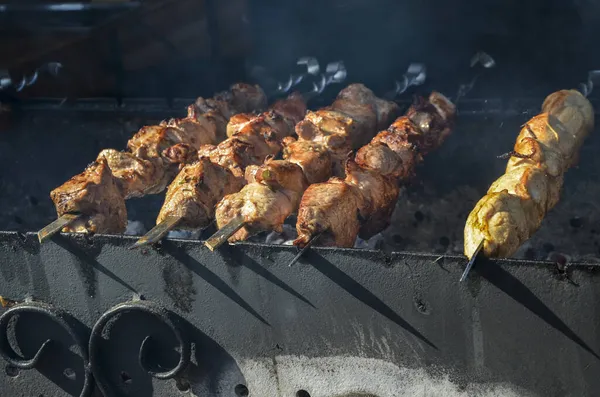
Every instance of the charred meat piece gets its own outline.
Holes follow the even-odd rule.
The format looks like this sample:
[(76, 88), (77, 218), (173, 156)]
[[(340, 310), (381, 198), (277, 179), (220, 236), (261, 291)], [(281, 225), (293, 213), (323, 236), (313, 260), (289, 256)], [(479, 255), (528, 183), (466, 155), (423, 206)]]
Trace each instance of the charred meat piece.
[(241, 178), (235, 176), (228, 170), (218, 165), (214, 164), (207, 158), (203, 158), (194, 163), (184, 166), (173, 182), (169, 185), (165, 201), (157, 219), (158, 224), (167, 216), (174, 216), (181, 219), (177, 228), (193, 230), (207, 227), (214, 220), (214, 207), (223, 196), (240, 190), (244, 184)]
[(82, 214), (86, 216), (81, 218), (62, 230), (67, 232), (102, 233), (124, 232), (127, 222), (125, 203), (120, 191), (105, 159), (100, 159), (88, 166), (84, 172), (75, 176), (61, 186), (53, 190), (50, 195), (55, 205), (58, 216), (66, 214)]
[(164, 166), (164, 160), (161, 158), (150, 158), (138, 157), (129, 152), (119, 151), (112, 149), (104, 149), (98, 156), (97, 160), (104, 159), (112, 170), (115, 178), (115, 183), (120, 187), (122, 196), (126, 199), (133, 197), (140, 197), (146, 194), (151, 194), (154, 190), (149, 190), (147, 186), (154, 186), (158, 185), (153, 181), (162, 181), (168, 178), (167, 174), (169, 169)]
[[(188, 117), (181, 119), (173, 119), (156, 126), (145, 126), (129, 140), (126, 151), (122, 152), (111, 149), (104, 150), (98, 155), (97, 162), (109, 166), (111, 173), (103, 175), (114, 179), (111, 183), (105, 182), (101, 186), (115, 186), (122, 196), (122, 200), (162, 192), (177, 173), (180, 163), (189, 162), (191, 158), (197, 158), (190, 154), (204, 144), (216, 143), (225, 137), (227, 120), (235, 113), (251, 111), (262, 108), (266, 103), (266, 96), (260, 87), (244, 84), (235, 84), (229, 91), (215, 95), (212, 99), (199, 98), (194, 104), (188, 107)], [(102, 200), (103, 188), (94, 189), (95, 202), (98, 207), (95, 213), (90, 202), (69, 204), (74, 208), (85, 206), (86, 210), (85, 215), (90, 219), (81, 219), (77, 231), (85, 231), (85, 225), (90, 224), (90, 233), (98, 229), (91, 220), (106, 215), (102, 202), (113, 200), (114, 192), (107, 187), (105, 191), (106, 197)], [(57, 198), (68, 197), (75, 201), (85, 199), (79, 193), (80, 185), (84, 184), (81, 175), (93, 176), (85, 172), (73, 178), (54, 190), (62, 195), (55, 194), (51, 196), (58, 208)], [(125, 227), (120, 227), (123, 219), (103, 220), (102, 233), (121, 233)], [(75, 189), (70, 194), (68, 189)]]
[(332, 174), (332, 159), (331, 154), (327, 147), (322, 144), (315, 142), (302, 140), (298, 141), (291, 137), (284, 139), (283, 158), (300, 166), (302, 169), (306, 178), (310, 184), (323, 182), (329, 179)]
[(307, 189), (302, 197), (298, 213), (297, 229), (298, 237), (294, 242), (295, 246), (304, 247), (316, 234), (323, 233), (319, 239), (319, 245), (334, 245), (340, 247), (353, 247), (360, 227), (359, 216), (359, 208), (363, 206), (363, 199), (357, 188), (341, 179), (333, 177), (328, 182), (313, 184)]
[[(293, 93), (286, 99), (276, 102), (270, 110), (240, 123), (235, 133), (230, 137), (216, 146), (202, 146), (199, 151), (199, 156), (209, 157), (215, 163), (227, 168), (237, 176), (243, 177), (245, 168), (249, 166), (262, 164), (268, 156), (275, 155), (281, 151), (282, 147), (281, 141), (294, 133), (294, 124), (306, 111), (306, 106), (300, 95)], [(246, 115), (237, 120), (246, 120)]]
[[(346, 179), (333, 178), (327, 182), (309, 187), (302, 199), (298, 213), (297, 230), (299, 237), (293, 244), (302, 247), (319, 233), (325, 233), (319, 239), (318, 244), (345, 247), (352, 247), (357, 236), (367, 239), (384, 230), (389, 224), (391, 216), (400, 193), (399, 184), (412, 176), (423, 155), (439, 146), (448, 135), (453, 125), (455, 108), (451, 102), (440, 94), (433, 92), (427, 100), (420, 99), (407, 111), (407, 115), (399, 118), (386, 130), (379, 133), (366, 145), (358, 151), (354, 160), (347, 160), (345, 168)], [(343, 203), (346, 216), (340, 215), (329, 207), (338, 202)], [(320, 203), (327, 203), (320, 209)]]
[(193, 105), (202, 113), (207, 113), (213, 110), (217, 110), (227, 119), (231, 118), (234, 114), (253, 111), (265, 108), (267, 104), (267, 99), (265, 93), (259, 86), (242, 83), (238, 83), (231, 86), (229, 90), (218, 93), (212, 98), (206, 99), (199, 97)]
[(283, 223), (289, 214), (298, 207), (300, 199), (308, 184), (301, 167), (296, 164), (283, 160), (267, 160), (263, 165), (254, 169), (251, 173), (253, 182), (245, 186), (241, 191), (226, 196), (218, 203), (216, 211), (217, 226), (221, 228), (231, 221), (235, 217), (239, 215), (244, 217), (245, 225), (231, 237), (229, 241), (241, 241), (256, 233), (273, 230), (282, 231)]
[[(224, 178), (202, 178), (198, 180), (190, 178), (189, 172), (200, 172), (197, 165), (184, 167), (171, 185), (161, 213), (182, 217), (179, 224), (191, 228), (202, 228), (207, 226), (207, 217), (214, 220), (214, 207), (223, 197), (240, 191), (244, 183), (244, 175), (248, 180), (264, 182), (265, 186), (269, 185), (275, 187), (287, 186), (293, 181), (282, 179), (286, 175), (291, 175), (293, 170), (304, 178), (300, 167), (293, 164), (282, 164), (271, 159), (281, 151), (281, 138), (286, 137), (294, 133), (294, 124), (306, 111), (305, 103), (297, 94), (292, 94), (285, 100), (278, 101), (269, 111), (256, 115), (251, 118), (246, 115), (241, 116), (236, 119), (239, 128), (229, 138), (217, 145), (204, 145), (196, 152), (202, 163), (210, 162), (212, 168), (219, 167)], [(177, 212), (173, 209), (181, 207), (182, 193), (175, 194), (170, 192), (195, 192), (184, 196), (189, 202), (187, 209)], [(221, 183), (232, 186), (227, 191), (214, 189)], [(157, 222), (163, 220), (166, 215), (160, 215)], [(201, 217), (202, 221), (190, 219), (194, 217)], [(235, 177), (235, 184), (227, 182)], [(281, 199), (289, 201), (285, 193)], [(261, 165), (265, 168), (256, 174)], [(210, 204), (210, 211), (205, 207)], [(196, 206), (191, 205), (195, 200)]]
[(243, 176), (245, 167), (254, 164), (259, 164), (264, 161), (267, 156), (278, 153), (280, 150), (279, 142), (275, 139), (265, 140), (263, 137), (255, 135), (236, 135), (217, 146), (215, 150), (211, 151), (209, 155), (211, 161), (228, 169), (237, 176)]
[(398, 111), (398, 106), (392, 102), (382, 100), (376, 97), (373, 92), (361, 84), (352, 84), (340, 92), (336, 100), (331, 106), (315, 112), (308, 112), (306, 118), (295, 127), (300, 141), (310, 141), (324, 145), (329, 149), (333, 158), (333, 175), (344, 176), (344, 164), (348, 154), (352, 149), (357, 149), (372, 138), (373, 131), (377, 131), (380, 125), (387, 126)]
[(397, 180), (391, 177), (381, 174), (376, 171), (362, 168), (354, 160), (348, 160), (346, 167), (346, 183), (356, 187), (361, 194), (361, 204), (358, 208), (360, 215), (363, 220), (359, 234), (360, 238), (367, 239), (387, 228), (390, 223), (390, 219), (400, 193), (400, 188)]
[(113, 174), (117, 179), (117, 183), (120, 188), (125, 199), (136, 197), (141, 197), (148, 194), (159, 193), (164, 190), (177, 171), (176, 167), (169, 166), (169, 164), (183, 164), (197, 160), (197, 153), (189, 145), (181, 144), (176, 144), (165, 149), (160, 157), (142, 156), (137, 156), (129, 152), (106, 149), (99, 153), (98, 159), (104, 158), (113, 172)]
[(226, 128), (227, 132), (227, 137), (230, 137), (236, 134), (243, 128), (251, 122), (256, 118), (257, 114), (251, 113), (240, 113), (233, 116), (229, 121)]
[(304, 118), (306, 111), (306, 104), (304, 99), (300, 93), (293, 93), (285, 99), (278, 100), (271, 106), (269, 111), (262, 113), (261, 115), (246, 113), (234, 115), (227, 126), (227, 136), (231, 137), (236, 134), (241, 132), (249, 123), (263, 123), (271, 127), (275, 132), (279, 139), (292, 135), (296, 124)]
[(353, 112), (344, 104), (353, 104), (368, 105), (373, 107), (376, 113), (376, 121), (377, 119), (376, 129), (379, 130), (385, 129), (397, 114), (399, 110), (398, 106), (393, 102), (379, 98), (368, 88), (361, 84), (352, 84), (340, 92), (337, 98), (340, 102), (336, 101), (332, 107), (341, 111), (346, 110), (347, 114), (352, 116)]
[[(308, 112), (303, 120), (297, 124), (296, 131), (299, 136), (298, 141), (288, 137), (283, 139), (284, 149), (284, 162), (268, 161), (259, 169), (252, 168), (246, 172), (246, 179), (251, 183), (239, 193), (228, 196), (219, 204), (216, 213), (217, 224), (221, 228), (241, 215), (244, 220), (244, 227), (228, 239), (232, 241), (241, 241), (256, 233), (264, 231), (281, 231), (285, 219), (297, 210), (301, 197), (309, 183), (325, 182), (331, 175), (344, 175), (342, 159), (347, 159), (349, 150), (372, 138), (377, 130), (378, 123), (392, 114), (397, 107), (392, 103), (378, 99), (372, 92), (362, 85), (354, 84), (343, 90), (331, 106), (312, 112)], [(356, 184), (368, 184), (369, 176), (356, 174)], [(287, 174), (282, 172), (284, 168), (295, 171), (287, 177), (286, 186), (279, 176)], [(381, 187), (374, 182), (369, 184), (376, 188)], [(266, 190), (260, 185), (267, 185), (271, 190)], [(274, 165), (278, 165), (276, 170), (270, 170)], [(260, 198), (256, 192), (260, 192), (264, 196)], [(290, 187), (290, 183), (294, 183), (296, 187)]]
[(543, 113), (534, 117), (524, 125), (519, 134), (504, 174), (491, 185), (487, 193), (477, 204), (467, 219), (464, 232), (464, 253), (470, 260), (483, 240), (482, 253), (489, 257), (508, 257), (514, 254), (522, 244), (532, 236), (540, 226), (545, 216), (558, 202), (566, 171), (577, 161), (579, 149), (587, 135), (593, 130), (594, 112), (592, 105), (582, 94), (574, 90), (561, 90), (548, 96), (542, 106)]

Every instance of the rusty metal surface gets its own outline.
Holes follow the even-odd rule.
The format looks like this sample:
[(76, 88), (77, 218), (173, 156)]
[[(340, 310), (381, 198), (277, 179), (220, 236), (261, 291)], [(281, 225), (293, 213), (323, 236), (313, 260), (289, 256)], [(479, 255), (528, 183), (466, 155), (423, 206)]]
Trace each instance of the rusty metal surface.
[[(172, 396), (189, 389), (197, 395), (232, 396), (246, 386), (252, 395), (292, 396), (291, 391), (306, 390), (313, 396), (328, 396), (352, 392), (349, 379), (323, 365), (308, 378), (299, 375), (309, 360), (374, 360), (404, 371), (421, 370), (433, 378), (447, 375), (458, 390), (467, 390), (475, 384), (504, 384), (519, 395), (562, 396), (594, 396), (600, 394), (600, 323), (596, 314), (600, 294), (599, 265), (574, 264), (561, 273), (552, 263), (509, 261), (479, 263), (467, 283), (458, 284), (464, 258), (354, 250), (315, 249), (291, 269), (286, 264), (295, 254), (294, 248), (248, 244), (227, 247), (213, 254), (198, 241), (166, 241), (159, 249), (129, 251), (133, 238), (100, 235), (89, 240), (75, 235), (60, 235), (40, 247), (34, 234), (0, 233), (0, 289), (2, 297), (20, 302), (28, 298), (58, 307), (79, 322), (82, 337), (86, 337), (102, 315), (117, 304), (142, 301), (164, 310), (191, 346), (191, 363), (171, 380), (153, 379), (150, 373), (171, 371), (183, 357), (172, 330), (165, 323), (143, 313), (122, 313), (103, 337), (101, 355), (90, 355), (92, 360), (100, 360), (114, 395), (147, 396)], [(65, 348), (65, 333), (36, 318), (25, 316), (17, 321), (15, 339), (25, 358), (31, 358), (45, 339), (58, 339), (49, 368), (46, 360), (39, 369), (23, 370), (14, 378), (11, 367), (0, 373), (0, 388), (10, 395), (46, 390), (47, 395), (78, 395), (81, 388), (65, 377), (64, 370), (70, 365), (82, 383), (83, 359)], [(389, 395), (379, 383), (386, 379), (374, 377), (363, 391), (381, 397)], [(340, 383), (326, 395), (323, 385)], [(270, 370), (280, 371), (278, 380), (269, 379)]]

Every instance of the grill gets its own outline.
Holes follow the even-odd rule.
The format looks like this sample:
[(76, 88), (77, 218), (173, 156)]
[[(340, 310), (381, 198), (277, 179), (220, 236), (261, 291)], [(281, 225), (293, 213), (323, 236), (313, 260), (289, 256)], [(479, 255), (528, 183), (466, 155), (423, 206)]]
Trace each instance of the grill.
[[(588, 50), (596, 24), (593, 5), (534, 4), (521, 8), (522, 16), (489, 0), (471, 6), (472, 15), (458, 15), (459, 3), (401, 5), (385, 0), (371, 2), (341, 0), (325, 2), (203, 2), (200, 34), (191, 28), (194, 19), (173, 8), (182, 28), (171, 36), (124, 28), (119, 21), (157, 22), (170, 2), (118, 2), (116, 6), (70, 6), (64, 15), (47, 6), (0, 8), (6, 15), (53, 15), (47, 27), (42, 20), (12, 18), (5, 35), (12, 40), (24, 31), (68, 31), (83, 43), (26, 61), (20, 73), (6, 72), (12, 86), (0, 92), (0, 294), (4, 308), (0, 310), (0, 388), (6, 395), (47, 396), (172, 396), (349, 397), (446, 396), (594, 396), (600, 394), (600, 330), (595, 315), (600, 288), (600, 209), (596, 206), (599, 133), (598, 126), (581, 147), (579, 165), (568, 171), (559, 203), (546, 217), (539, 231), (509, 260), (478, 259), (467, 282), (458, 282), (467, 261), (462, 254), (464, 220), (495, 178), (504, 172), (506, 161), (496, 157), (510, 151), (522, 124), (538, 113), (545, 95), (560, 88), (579, 87), (599, 59)], [(208, 250), (202, 242), (217, 230), (214, 225), (198, 234), (175, 234), (155, 245), (129, 250), (138, 237), (153, 227), (165, 194), (127, 200), (129, 235), (57, 234), (41, 245), (34, 233), (57, 218), (48, 192), (82, 170), (103, 148), (123, 148), (134, 131), (172, 117), (181, 117), (196, 95), (208, 96), (236, 81), (259, 82), (270, 94), (288, 80), (297, 58), (309, 53), (323, 64), (343, 59), (348, 74), (343, 84), (360, 81), (381, 95), (391, 90), (411, 61), (427, 64), (427, 82), (398, 96), (397, 102), (404, 111), (412, 104), (411, 94), (438, 90), (452, 97), (476, 75), (468, 60), (479, 49), (492, 54), (497, 66), (482, 73), (458, 104), (457, 126), (441, 147), (427, 156), (397, 202), (389, 229), (352, 249), (311, 246), (293, 267), (286, 266), (298, 252), (285, 236), (262, 233), (245, 242)], [(81, 68), (94, 62), (75, 55), (98, 30), (110, 38), (107, 67)], [(330, 105), (342, 85), (332, 84), (311, 97), (309, 109)], [(127, 48), (128, 40), (141, 37), (160, 46), (136, 57)], [(197, 39), (199, 58), (181, 50), (184, 30)], [(60, 63), (61, 70), (32, 79), (36, 66)], [(138, 68), (130, 65), (163, 52), (168, 59)], [(95, 75), (108, 87), (82, 84)], [(592, 91), (589, 99), (598, 110), (597, 91)], [(312, 81), (295, 88), (310, 91)], [(287, 223), (293, 235), (295, 218)], [(555, 62), (547, 66), (549, 52)]]

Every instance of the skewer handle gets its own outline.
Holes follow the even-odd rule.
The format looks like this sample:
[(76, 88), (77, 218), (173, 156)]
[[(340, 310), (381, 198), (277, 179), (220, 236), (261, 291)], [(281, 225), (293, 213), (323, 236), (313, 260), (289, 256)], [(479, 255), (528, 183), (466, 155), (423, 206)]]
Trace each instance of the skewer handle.
[(130, 249), (133, 249), (148, 245), (154, 244), (160, 241), (164, 237), (166, 236), (168, 232), (174, 228), (181, 219), (181, 217), (175, 216), (168, 216), (153, 228), (145, 235), (136, 242)]
[(57, 233), (59, 233), (62, 229), (81, 217), (81, 214), (70, 214), (66, 213), (68, 214), (64, 214), (54, 221), (42, 229), (37, 233), (39, 242), (43, 243)]
[(243, 216), (238, 215), (234, 218), (226, 225), (220, 229), (208, 239), (205, 242), (205, 244), (212, 252), (224, 243), (234, 234), (245, 225), (245, 221)]

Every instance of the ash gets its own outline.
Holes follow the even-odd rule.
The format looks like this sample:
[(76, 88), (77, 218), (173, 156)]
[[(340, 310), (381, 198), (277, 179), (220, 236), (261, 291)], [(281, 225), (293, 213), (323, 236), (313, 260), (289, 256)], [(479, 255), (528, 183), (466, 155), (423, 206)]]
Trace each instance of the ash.
[(129, 220), (128, 221), (124, 235), (137, 236), (141, 236), (145, 234), (146, 232), (146, 228), (145, 228), (143, 223), (139, 221), (135, 221)]
[[(264, 237), (264, 244), (287, 245), (293, 245), (293, 241), (297, 238), (297, 233), (294, 225), (289, 224), (283, 224), (283, 233), (271, 232)], [(357, 237), (354, 248), (363, 249), (371, 249), (373, 250), (382, 248), (384, 241), (384, 236), (380, 233), (367, 240), (364, 240), (358, 237)], [(261, 238), (259, 238), (252, 240), (255, 241), (260, 242)]]
[(201, 232), (200, 230), (196, 231), (176, 230), (172, 231), (170, 231), (167, 236), (167, 238), (176, 239), (192, 239), (196, 240), (200, 238)]

